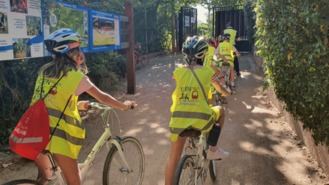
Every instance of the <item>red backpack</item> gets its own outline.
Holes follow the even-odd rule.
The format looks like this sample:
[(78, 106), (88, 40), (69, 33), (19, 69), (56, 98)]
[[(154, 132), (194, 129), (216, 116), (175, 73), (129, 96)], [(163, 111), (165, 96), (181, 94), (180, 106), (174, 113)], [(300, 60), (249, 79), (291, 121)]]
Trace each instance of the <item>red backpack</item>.
[[(11, 134), (9, 140), (9, 145), (11, 150), (22, 157), (32, 160), (35, 160), (40, 153), (45, 149), (51, 138), (50, 133), (50, 127), (48, 111), (46, 106), (44, 100), (48, 95), (51, 91), (58, 83), (63, 77), (63, 76), (53, 85), (44, 97), (42, 97), (42, 92), (44, 80), (44, 76), (43, 76), (41, 88), (40, 99), (28, 108), (18, 122), (15, 128)], [(53, 134), (57, 127), (59, 122), (63, 116), (65, 110), (67, 106), (70, 99), (69, 99), (59, 119), (55, 129), (51, 135)]]

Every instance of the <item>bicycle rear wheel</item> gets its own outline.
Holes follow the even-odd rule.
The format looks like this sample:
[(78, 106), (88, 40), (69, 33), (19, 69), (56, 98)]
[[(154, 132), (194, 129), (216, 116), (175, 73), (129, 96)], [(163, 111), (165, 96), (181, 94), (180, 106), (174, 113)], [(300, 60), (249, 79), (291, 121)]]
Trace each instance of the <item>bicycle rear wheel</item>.
[(216, 168), (215, 161), (214, 160), (210, 160), (209, 163), (209, 170), (210, 176), (212, 181), (215, 182), (217, 178)]
[(178, 166), (178, 167), (175, 173), (174, 180), (174, 185), (194, 185), (195, 181), (196, 169), (195, 171), (196, 166), (194, 165), (196, 165), (193, 159), (193, 156), (191, 155), (184, 155), (180, 160)]
[(20, 180), (15, 180), (8, 182), (2, 185), (40, 185), (37, 181), (28, 179), (18, 179)]
[(141, 145), (137, 139), (133, 137), (124, 137), (120, 142), (125, 158), (130, 168), (129, 170), (122, 160), (118, 151), (117, 147), (112, 147), (108, 154), (104, 165), (103, 174), (103, 185), (141, 185), (143, 180), (144, 172), (144, 155), (143, 150)]

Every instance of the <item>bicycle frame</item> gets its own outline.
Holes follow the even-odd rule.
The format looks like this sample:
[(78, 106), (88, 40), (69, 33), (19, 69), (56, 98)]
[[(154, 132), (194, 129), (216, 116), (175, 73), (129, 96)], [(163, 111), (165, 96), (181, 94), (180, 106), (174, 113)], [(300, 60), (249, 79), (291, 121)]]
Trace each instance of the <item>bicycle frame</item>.
[[(86, 174), (86, 173), (92, 165), (96, 157), (96, 155), (103, 147), (106, 142), (109, 150), (112, 147), (116, 147), (116, 150), (117, 149), (121, 159), (124, 163), (124, 164), (130, 172), (132, 170), (131, 169), (125, 157), (120, 143), (120, 137), (112, 138), (112, 134), (110, 128), (109, 129), (109, 124), (104, 121), (104, 125), (105, 125), (104, 131), (101, 136), (91, 150), (85, 160), (81, 163), (79, 163), (80, 174), (81, 180), (83, 180)], [(65, 185), (65, 182), (60, 170), (55, 163), (52, 158), (52, 156), (50, 153), (50, 160), (52, 161), (53, 169), (55, 169), (55, 175), (59, 178), (57, 178), (60, 185)]]
[[(194, 177), (194, 183), (195, 185), (199, 185), (200, 183), (205, 180), (204, 177), (206, 171), (209, 163), (209, 161), (206, 157), (205, 152), (208, 148), (208, 146), (206, 138), (206, 133), (204, 132), (199, 136), (198, 143), (194, 143), (193, 139), (195, 138), (190, 137), (192, 143), (193, 143), (191, 148), (193, 149), (197, 149), (196, 153), (190, 155), (196, 157), (196, 165), (197, 165), (195, 169), (196, 174)], [(187, 147), (185, 150), (185, 153), (187, 153)], [(202, 176), (202, 178), (198, 178), (201, 176)], [(201, 179), (201, 182), (200, 181)]]

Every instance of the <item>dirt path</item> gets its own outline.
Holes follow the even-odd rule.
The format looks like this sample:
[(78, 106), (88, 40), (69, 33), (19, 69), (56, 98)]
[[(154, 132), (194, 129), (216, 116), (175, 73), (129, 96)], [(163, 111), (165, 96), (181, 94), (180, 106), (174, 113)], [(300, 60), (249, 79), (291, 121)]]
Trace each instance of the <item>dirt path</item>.
[[(329, 182), (317, 167), (304, 147), (299, 144), (291, 130), (278, 111), (272, 107), (266, 96), (262, 91), (262, 74), (258, 73), (254, 64), (250, 57), (246, 56), (240, 60), (243, 78), (239, 79), (238, 86), (238, 93), (230, 97), (227, 109), (226, 124), (220, 139), (220, 145), (232, 154), (228, 158), (217, 163), (217, 171), (219, 178), (215, 185), (324, 185)], [(146, 159), (146, 167), (143, 185), (162, 185), (164, 181), (164, 170), (170, 144), (168, 140), (168, 134), (169, 109), (171, 102), (171, 95), (174, 85), (171, 75), (174, 68), (174, 62), (181, 59), (180, 56), (166, 56), (151, 60), (151, 63), (137, 72), (137, 95), (124, 97), (134, 99), (139, 103), (139, 107), (134, 111), (126, 112), (119, 112), (123, 134), (137, 137), (143, 145)], [(16, 177), (33, 177), (35, 173), (31, 164), (20, 163), (16, 165), (12, 165), (6, 168), (0, 168), (0, 184)], [(85, 184), (90, 185), (96, 185), (101, 184), (102, 165), (106, 156), (106, 148), (97, 159), (96, 163), (88, 174)], [(86, 149), (82, 154), (82, 159), (88, 149), (98, 137), (101, 128), (92, 123), (88, 123), (89, 131)], [(88, 122), (93, 122), (91, 118)]]

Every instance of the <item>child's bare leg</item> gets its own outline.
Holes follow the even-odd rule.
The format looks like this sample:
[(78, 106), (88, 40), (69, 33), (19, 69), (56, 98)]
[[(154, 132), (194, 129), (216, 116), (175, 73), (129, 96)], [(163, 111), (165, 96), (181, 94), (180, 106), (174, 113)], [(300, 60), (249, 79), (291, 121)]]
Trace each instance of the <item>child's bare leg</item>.
[(186, 139), (187, 138), (179, 137), (178, 137), (177, 141), (176, 141), (172, 143), (168, 161), (167, 164), (165, 172), (165, 185), (172, 185), (173, 183), (174, 174), (176, 170), (178, 162), (179, 162), (183, 149)]
[(36, 157), (35, 163), (38, 168), (39, 174), (40, 172), (40, 177), (38, 177), (39, 179), (38, 178), (39, 183), (44, 184), (49, 180), (50, 180), (53, 174), (52, 165), (47, 154), (42, 153), (41, 152), (37, 158)]

